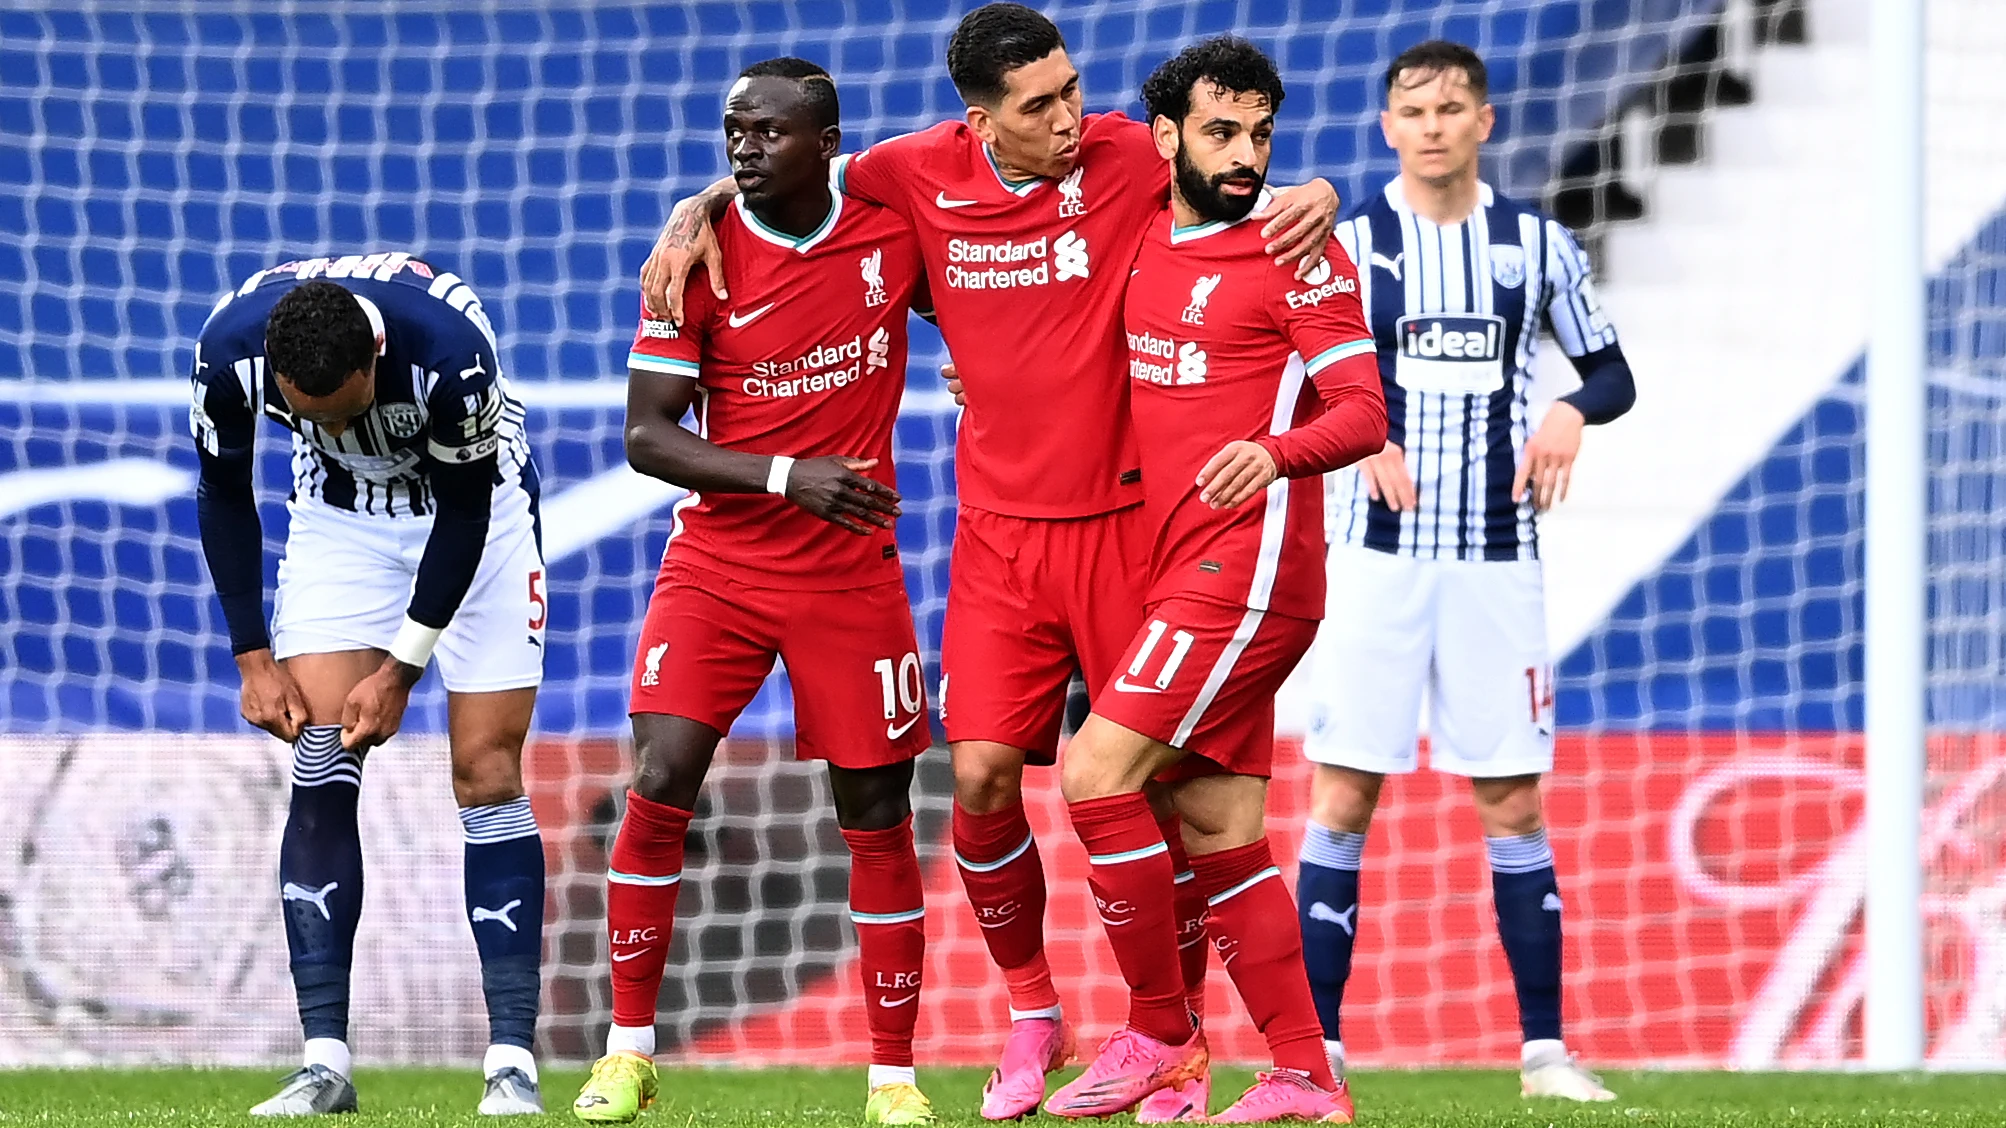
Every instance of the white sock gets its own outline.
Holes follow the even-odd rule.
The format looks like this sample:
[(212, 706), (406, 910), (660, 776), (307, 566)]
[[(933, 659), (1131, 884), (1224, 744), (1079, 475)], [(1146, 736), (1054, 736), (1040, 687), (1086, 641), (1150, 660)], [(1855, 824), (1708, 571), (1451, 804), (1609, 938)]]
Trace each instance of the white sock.
[(489, 1046), (484, 1057), (483, 1068), (484, 1077), (490, 1077), (507, 1068), (518, 1068), (529, 1077), (532, 1082), (538, 1082), (537, 1068), (531, 1051), (525, 1048), (511, 1045), (495, 1044)]
[(1522, 1067), (1530, 1067), (1536, 1064), (1549, 1064), (1555, 1061), (1566, 1061), (1567, 1051), (1563, 1041), (1542, 1039), (1524, 1042), (1522, 1049)]
[(1344, 1046), (1341, 1040), (1326, 1039), (1323, 1043), (1328, 1061), (1334, 1074), (1340, 1079), (1344, 1076), (1345, 1062), (1345, 1053)]
[(654, 1025), (628, 1027), (615, 1024), (610, 1027), (607, 1042), (607, 1052), (629, 1052), (652, 1058), (656, 1049), (656, 1031)]
[(1038, 1019), (1054, 1021), (1060, 1021), (1062, 1014), (1062, 1007), (1056, 1004), (1050, 1007), (1032, 1010), (1022, 1010), (1012, 1007), (1008, 1010), (1011, 1023), (1028, 1020)]
[(303, 1064), (307, 1066), (321, 1065), (345, 1078), (350, 1077), (352, 1065), (350, 1050), (344, 1040), (330, 1038), (312, 1038), (305, 1041)]
[(916, 1084), (916, 1072), (914, 1067), (910, 1066), (903, 1067), (877, 1064), (871, 1064), (868, 1070), (867, 1089), (873, 1091), (887, 1084)]

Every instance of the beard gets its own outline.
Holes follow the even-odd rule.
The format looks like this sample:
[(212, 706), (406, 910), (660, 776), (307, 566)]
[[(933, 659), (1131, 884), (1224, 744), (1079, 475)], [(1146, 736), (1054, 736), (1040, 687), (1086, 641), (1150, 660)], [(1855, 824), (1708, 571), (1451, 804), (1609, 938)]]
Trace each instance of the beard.
[[(1265, 180), (1264, 171), (1247, 168), (1238, 168), (1209, 177), (1190, 163), (1184, 145), (1180, 142), (1174, 163), (1174, 174), (1179, 194), (1195, 211), (1209, 220), (1230, 223), (1242, 219), (1254, 209)], [(1252, 189), (1243, 196), (1229, 196), (1221, 190), (1228, 183), (1248, 186)]]

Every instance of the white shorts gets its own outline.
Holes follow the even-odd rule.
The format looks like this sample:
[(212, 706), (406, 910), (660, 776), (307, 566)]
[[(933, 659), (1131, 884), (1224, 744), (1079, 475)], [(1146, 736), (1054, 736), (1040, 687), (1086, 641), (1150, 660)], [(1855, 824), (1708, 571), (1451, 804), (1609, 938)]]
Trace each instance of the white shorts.
[(1546, 643), (1541, 566), (1537, 561), (1449, 561), (1418, 559), (1355, 546), (1335, 545), (1328, 556), (1328, 611), (1310, 660), (1311, 719), (1304, 752), (1314, 762), (1378, 773), (1409, 773), (1419, 767), (1418, 734), (1425, 687), (1430, 703), (1430, 761), (1435, 770), (1476, 778), (1498, 778), (1551, 771), (1554, 760), (1552, 674)]
[[(273, 628), (275, 658), (369, 648), (387, 650), (402, 624), (431, 524), (430, 519), (363, 516), (315, 502), (295, 500), (288, 504), (291, 521), (285, 552), (279, 564)], [(544, 566), (526, 493), (518, 489), (499, 491), (479, 569), (461, 605), (441, 635), (433, 656), (447, 691), (478, 694), (540, 685), (547, 606)]]

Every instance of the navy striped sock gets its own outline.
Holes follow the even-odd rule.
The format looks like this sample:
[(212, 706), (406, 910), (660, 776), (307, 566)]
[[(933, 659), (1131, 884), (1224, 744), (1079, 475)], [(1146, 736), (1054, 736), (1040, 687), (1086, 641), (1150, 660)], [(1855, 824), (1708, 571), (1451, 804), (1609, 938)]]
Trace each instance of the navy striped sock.
[(1544, 828), (1525, 835), (1485, 838), (1492, 873), (1498, 931), (1514, 978), (1524, 1041), (1561, 1039), (1562, 904), (1558, 892), (1554, 861)]
[(545, 897), (545, 865), (542, 840), (527, 796), (491, 805), (460, 809), (465, 840), (465, 902), (481, 962), (483, 989), (489, 1016), (491, 1044), (531, 1048), (538, 1012)]
[(279, 865), (283, 915), (300, 1017), (306, 1038), (346, 1041), (353, 946), (363, 897), (363, 863), (357, 820), (361, 760), (341, 746), (339, 725), (306, 726), (294, 746), (293, 782)]
[(1306, 825), (1299, 856), (1298, 911), (1303, 943), (1303, 957), (1325, 1040), (1341, 1040), (1339, 1021), (1343, 991), (1350, 972), (1359, 914), (1359, 878), (1365, 834), (1356, 832), (1335, 831), (1309, 821)]

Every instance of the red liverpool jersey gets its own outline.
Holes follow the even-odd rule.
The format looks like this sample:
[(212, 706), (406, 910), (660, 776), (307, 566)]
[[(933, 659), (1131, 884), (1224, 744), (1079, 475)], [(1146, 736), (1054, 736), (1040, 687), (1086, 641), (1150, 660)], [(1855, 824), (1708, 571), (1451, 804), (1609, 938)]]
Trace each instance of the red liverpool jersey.
[(1076, 166), (1064, 179), (1004, 180), (984, 143), (960, 120), (877, 144), (845, 162), (840, 179), (846, 192), (904, 214), (918, 233), (942, 332), (965, 389), (967, 405), (958, 433), (956, 475), (961, 502), (1018, 518), (1071, 518), (1109, 512), (1141, 500), (1137, 455), (1129, 422), (1120, 317), (1121, 297), (1136, 250), (1167, 192), (1169, 166), (1156, 153), (1147, 127), (1116, 113), (1086, 116)]
[[(801, 239), (764, 226), (740, 201), (716, 227), (732, 297), (719, 304), (706, 280), (690, 279), (682, 327), (644, 314), (628, 360), (631, 370), (693, 377), (700, 383), (695, 412), (701, 436), (729, 450), (800, 458), (839, 455), (879, 460), (870, 476), (895, 486), (891, 436), (906, 376), (908, 308), (925, 302), (918, 248), (910, 226), (891, 211), (833, 194), (834, 205), (825, 224)], [(667, 559), (683, 559), (767, 586), (812, 590), (855, 588), (901, 578), (894, 536), (888, 529), (861, 536), (825, 521), (777, 495), (692, 495), (677, 505)]]
[[(1334, 239), (1326, 248), (1326, 262), (1303, 282), (1265, 253), (1260, 223), (1247, 220), (1176, 229), (1167, 207), (1152, 224), (1129, 283), (1125, 312), (1133, 413), (1147, 490), (1146, 518), (1154, 532), (1149, 602), (1181, 593), (1312, 620), (1323, 616), (1322, 474), (1379, 451), (1386, 441), (1386, 417), (1373, 340), (1365, 325), (1353, 265)], [(1200, 499), (1197, 474), (1228, 442), (1259, 441), (1275, 459), (1280, 474), (1264, 493), (1231, 510), (1214, 509)]]

